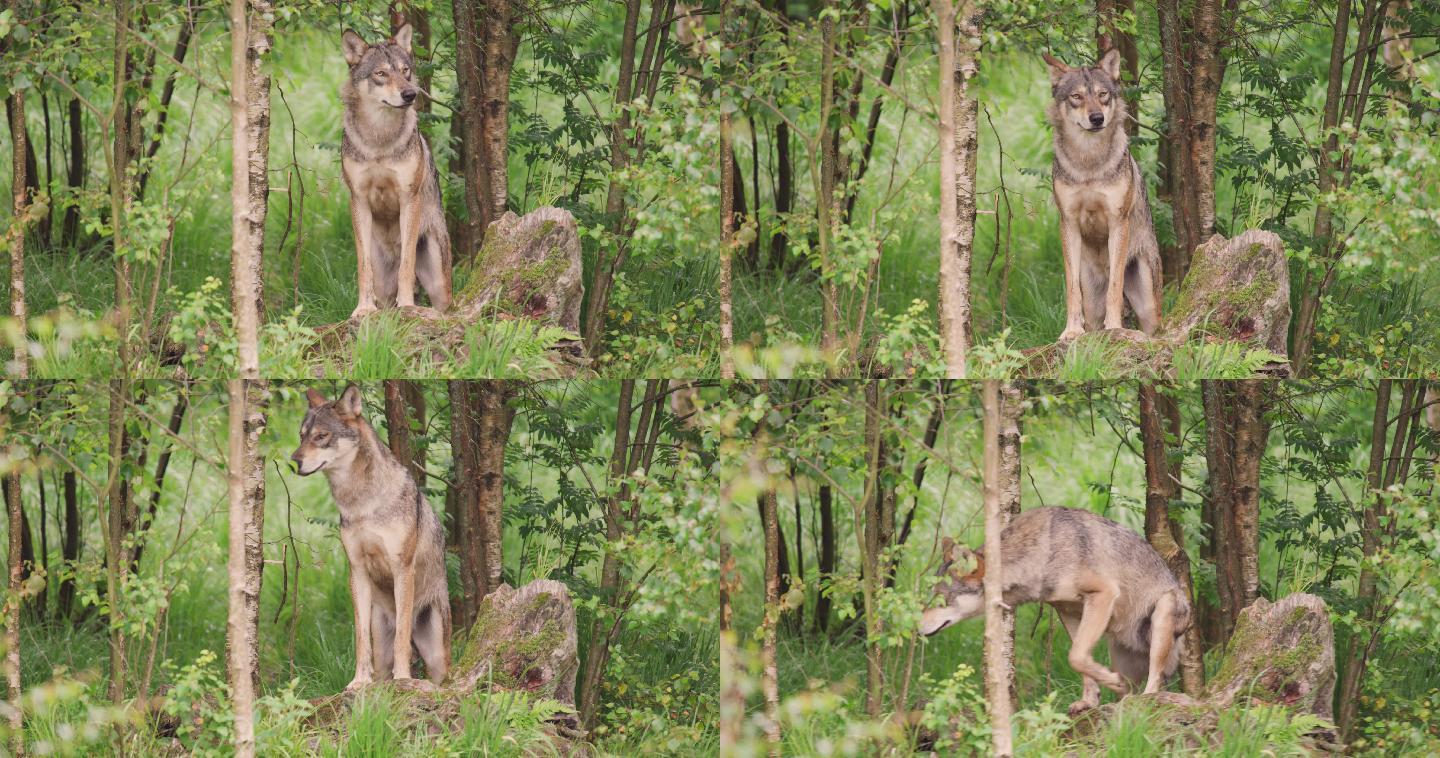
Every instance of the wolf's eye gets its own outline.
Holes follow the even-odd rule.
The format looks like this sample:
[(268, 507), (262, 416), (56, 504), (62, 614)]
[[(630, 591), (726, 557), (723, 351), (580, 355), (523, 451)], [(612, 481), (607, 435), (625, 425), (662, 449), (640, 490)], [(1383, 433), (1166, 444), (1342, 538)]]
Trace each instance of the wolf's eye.
[(375, 77), (382, 80), (387, 77), (387, 73), (384, 71), (375, 71)]
[(411, 70), (409, 67), (406, 67), (402, 68), (402, 75), (409, 77)]
[(1077, 93), (1071, 93), (1070, 98), (1071, 102), (1076, 103), (1081, 102), (1081, 95)]
[(329, 441), (329, 433), (323, 433), (315, 435), (315, 440), (317, 444), (323, 444)]
[(1108, 103), (1111, 94), (1107, 91), (1103, 91), (1099, 93), (1099, 99), (1102, 104)]

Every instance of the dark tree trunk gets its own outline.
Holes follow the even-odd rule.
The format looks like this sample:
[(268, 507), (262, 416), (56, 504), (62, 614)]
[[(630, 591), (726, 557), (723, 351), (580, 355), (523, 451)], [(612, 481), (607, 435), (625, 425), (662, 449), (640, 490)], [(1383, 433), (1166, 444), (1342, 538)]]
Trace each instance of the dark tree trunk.
[[(817, 571), (817, 579), (821, 590), (832, 579), (836, 569), (836, 535), (833, 505), (833, 491), (829, 485), (820, 485), (818, 492), (820, 515), (820, 537), (821, 543)], [(826, 592), (817, 592), (815, 616), (815, 630), (822, 634), (829, 633), (832, 599)]]
[[(87, 153), (82, 108), (78, 99), (72, 98), (67, 102), (67, 117), (69, 152), (67, 163), (67, 187), (74, 193), (83, 192), (87, 170), (86, 161)], [(78, 204), (67, 206), (64, 214), (61, 232), (61, 246), (68, 248), (78, 243), (79, 223), (80, 214)]]
[(417, 446), (414, 435), (425, 430), (425, 404), (423, 392), (418, 384), (411, 380), (384, 380), (384, 405), (388, 436), (388, 445), (391, 451), (410, 471), (418, 486), (423, 487), (426, 481), (424, 466), (425, 451)]
[[(1141, 384), (1139, 390), (1140, 427), (1146, 480), (1145, 515), (1145, 528), (1147, 539), (1175, 576), (1194, 607), (1194, 597), (1189, 558), (1181, 540), (1178, 522), (1169, 511), (1169, 504), (1179, 499), (1181, 470), (1178, 461), (1172, 463), (1167, 456), (1167, 423), (1173, 412), (1178, 420), (1178, 408), (1172, 398), (1160, 394), (1152, 384)], [(1190, 696), (1198, 698), (1204, 686), (1203, 650), (1200, 639), (1198, 625), (1191, 624), (1185, 635), (1185, 644), (1181, 657), (1181, 673), (1183, 689)]]
[(1216, 584), (1220, 603), (1218, 621), (1219, 642), (1229, 639), (1239, 612), (1259, 597), (1258, 548), (1260, 466), (1269, 429), (1265, 416), (1270, 390), (1265, 380), (1207, 381), (1201, 383), (1207, 435), (1206, 450), (1211, 529), (1215, 537)]
[[(62, 476), (62, 485), (64, 508), (64, 527), (61, 539), (62, 561), (66, 564), (72, 566), (79, 560), (81, 549), (81, 527), (78, 503), (77, 476), (73, 470), (66, 470)], [(58, 608), (61, 618), (71, 619), (76, 592), (75, 580), (73, 576), (67, 576), (61, 579), (58, 590)]]

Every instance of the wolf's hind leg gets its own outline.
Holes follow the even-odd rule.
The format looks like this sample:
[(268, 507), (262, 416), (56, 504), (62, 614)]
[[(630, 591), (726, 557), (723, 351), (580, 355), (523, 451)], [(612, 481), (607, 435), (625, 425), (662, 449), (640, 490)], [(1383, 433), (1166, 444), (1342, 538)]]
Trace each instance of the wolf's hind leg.
[[(1084, 673), (1080, 671), (1082, 680), (1082, 697), (1071, 704), (1068, 711), (1071, 716), (1075, 716), (1084, 711), (1098, 706), (1100, 696), (1099, 685), (1097, 681)], [(1081, 616), (1056, 611), (1061, 617), (1063, 623), (1072, 642), (1073, 647), (1081, 622)]]
[(1159, 275), (1139, 256), (1133, 258), (1125, 273), (1124, 293), (1126, 299), (1135, 313), (1141, 329), (1145, 334), (1153, 336), (1158, 330), (1160, 319), (1160, 303), (1155, 295), (1160, 289), (1152, 278)]
[(1112, 584), (1099, 587), (1086, 594), (1081, 621), (1072, 639), (1072, 646), (1067, 660), (1075, 670), (1090, 677), (1120, 695), (1129, 694), (1123, 679), (1119, 675), (1095, 661), (1092, 655), (1093, 649), (1106, 630), (1115, 602), (1119, 595), (1119, 589)]
[(1151, 616), (1149, 675), (1144, 692), (1149, 693), (1159, 691), (1164, 685), (1164, 679), (1172, 648), (1176, 644), (1175, 633), (1175, 597), (1170, 594), (1164, 594), (1158, 602)]
[(438, 610), (433, 604), (421, 610), (416, 617), (412, 639), (413, 644), (425, 664), (428, 679), (437, 685), (442, 683), (447, 674), (449, 663), (442, 625), (438, 617)]
[(1090, 262), (1091, 257), (1088, 251), (1084, 258), (1085, 262), (1080, 264), (1080, 280), (1081, 296), (1084, 315), (1085, 331), (1090, 332), (1101, 330), (1105, 316), (1105, 301), (1107, 285), (1106, 275)]
[(371, 626), (372, 632), (372, 658), (376, 680), (388, 680), (392, 678), (393, 658), (393, 643), (395, 632), (395, 620), (393, 614), (379, 603), (373, 605)]
[(448, 242), (443, 233), (437, 234), (432, 231), (423, 236), (417, 244), (416, 259), (416, 273), (418, 280), (430, 299), (431, 307), (442, 313), (448, 311), (451, 304), (451, 290), (450, 271), (447, 263), (449, 258), (448, 251), (442, 250), (442, 246), (448, 246)]
[(1111, 638), (1108, 642), (1111, 667), (1114, 671), (1124, 678), (1132, 690), (1140, 688), (1147, 681), (1149, 664), (1148, 653), (1141, 651), (1133, 651)]

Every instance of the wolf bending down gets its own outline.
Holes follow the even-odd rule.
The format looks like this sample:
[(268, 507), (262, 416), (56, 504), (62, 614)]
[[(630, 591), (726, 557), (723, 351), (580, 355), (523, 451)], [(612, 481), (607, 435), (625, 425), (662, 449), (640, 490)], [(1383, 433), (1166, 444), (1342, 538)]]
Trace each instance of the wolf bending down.
[[(1083, 678), (1082, 697), (1069, 707), (1072, 715), (1098, 705), (1100, 684), (1122, 695), (1144, 682), (1144, 693), (1157, 692), (1176, 671), (1184, 636), (1191, 622), (1188, 597), (1156, 551), (1139, 535), (1109, 520), (1085, 510), (1048, 507), (1021, 512), (1002, 533), (1003, 599), (1008, 606), (1039, 601), (1056, 608), (1072, 640), (1068, 662)], [(944, 539), (944, 562), (938, 574), (946, 578), (935, 588), (946, 604), (924, 611), (919, 630), (928, 637), (955, 623), (983, 613), (984, 556)], [(1113, 670), (1096, 663), (1091, 652), (1101, 636), (1107, 637)], [(972, 554), (977, 568), (962, 576), (956, 563)]]
[(1123, 307), (1128, 302), (1145, 334), (1154, 335), (1160, 324), (1162, 273), (1142, 172), (1130, 152), (1124, 125), (1127, 114), (1119, 83), (1119, 52), (1112, 48), (1094, 68), (1072, 68), (1048, 55), (1043, 56), (1049, 66), (1053, 101), (1047, 112), (1054, 129), (1053, 193), (1060, 215), (1060, 233), (1065, 273), (1066, 325), (1059, 339), (1065, 342), (1084, 332), (1122, 327)]
[(412, 650), (422, 657), (430, 681), (438, 686), (445, 678), (450, 660), (451, 619), (444, 559), (444, 536), (440, 522), (404, 465), (380, 441), (372, 427), (363, 418), (360, 391), (351, 384), (333, 404), (313, 389), (306, 392), (309, 406), (301, 427), (301, 444), (291, 457), (302, 477), (323, 469), (340, 513), (340, 536), (350, 567), (350, 582), (355, 618), (356, 674), (346, 690), (357, 689), (375, 679), (411, 679)]

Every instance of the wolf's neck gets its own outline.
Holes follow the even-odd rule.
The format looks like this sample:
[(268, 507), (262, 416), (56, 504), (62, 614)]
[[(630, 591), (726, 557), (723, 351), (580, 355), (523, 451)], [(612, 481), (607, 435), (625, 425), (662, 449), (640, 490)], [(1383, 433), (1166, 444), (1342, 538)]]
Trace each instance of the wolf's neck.
[(1128, 137), (1123, 129), (1118, 125), (1097, 135), (1086, 133), (1077, 133), (1068, 129), (1057, 130), (1055, 138), (1055, 150), (1056, 160), (1061, 162), (1067, 171), (1081, 175), (1088, 174), (1111, 167), (1115, 162), (1122, 159), (1128, 150)]
[(345, 109), (344, 124), (345, 135), (351, 143), (369, 156), (377, 158), (403, 151), (416, 133), (417, 118), (413, 108), (394, 108), (387, 106), (368, 105), (356, 99)]

